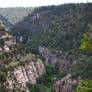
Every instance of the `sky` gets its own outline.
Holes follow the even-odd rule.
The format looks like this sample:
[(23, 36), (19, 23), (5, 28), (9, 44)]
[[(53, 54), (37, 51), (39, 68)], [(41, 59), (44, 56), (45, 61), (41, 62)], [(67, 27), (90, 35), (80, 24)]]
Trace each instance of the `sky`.
[(0, 0), (0, 7), (17, 7), (15, 6), (20, 7), (30, 7), (41, 6), (54, 5), (58, 5), (66, 3), (77, 3), (84, 2), (84, 3), (88, 1), (91, 2), (92, 2), (92, 0)]

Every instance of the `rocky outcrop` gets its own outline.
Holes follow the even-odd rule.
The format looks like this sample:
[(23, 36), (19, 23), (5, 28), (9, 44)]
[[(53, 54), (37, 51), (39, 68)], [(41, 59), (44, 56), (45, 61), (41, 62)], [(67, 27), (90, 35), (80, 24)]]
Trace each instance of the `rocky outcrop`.
[(18, 66), (17, 69), (16, 67), (12, 73), (10, 72), (8, 72), (8, 78), (9, 88), (15, 89), (14, 88), (14, 84), (20, 85), (19, 87), (19, 89), (21, 85), (21, 87), (25, 87), (26, 89), (26, 83), (29, 82), (33, 84), (37, 83), (36, 82), (36, 80), (37, 78), (45, 73), (45, 70), (44, 65), (43, 65), (41, 60), (39, 58), (36, 62), (30, 61), (30, 63), (25, 65), (26, 66)]
[(6, 52), (10, 52), (11, 51), (10, 48), (15, 45), (16, 45), (16, 39), (12, 36), (10, 35), (8, 30), (4, 28), (4, 25), (0, 23), (0, 54), (2, 54)]
[(80, 84), (81, 79), (80, 81), (80, 79), (76, 79), (72, 78), (71, 74), (68, 74), (67, 76), (62, 79), (58, 81), (58, 80), (55, 79), (57, 78), (54, 79), (53, 92), (76, 92), (77, 85), (78, 87)]
[(45, 64), (50, 64), (56, 66), (58, 64), (57, 68), (58, 67), (59, 68), (59, 72), (65, 72), (65, 73), (70, 70), (69, 69), (68, 67), (70, 63), (67, 59), (66, 61), (66, 56), (65, 54), (64, 59), (59, 58), (50, 51), (51, 50), (45, 47), (41, 47), (40, 45), (39, 49), (39, 53), (45, 58)]
[[(4, 90), (11, 90), (9, 91), (2, 91), (3, 92), (29, 92), (26, 86), (26, 83), (29, 82), (33, 84), (37, 83), (36, 82), (36, 79), (41, 76), (45, 73), (45, 69), (43, 64), (41, 60), (36, 58), (35, 55), (31, 54), (32, 53), (27, 53), (23, 50), (22, 46), (17, 44), (15, 38), (9, 34), (9, 31), (4, 28), (4, 25), (0, 24), (0, 65), (1, 63), (0, 72), (1, 73), (3, 74), (1, 75), (0, 76), (0, 82), (2, 82), (2, 86), (0, 83), (0, 91), (1, 92), (2, 88), (4, 86), (5, 86)], [(2, 79), (3, 79), (2, 75), (5, 77), (3, 82)], [(3, 70), (4, 68), (4, 72)]]
[(45, 60), (45, 64), (50, 64), (55, 65), (58, 60), (58, 58), (53, 54), (51, 52), (48, 48), (42, 47), (40, 45), (39, 50), (40, 53), (43, 57), (44, 55)]

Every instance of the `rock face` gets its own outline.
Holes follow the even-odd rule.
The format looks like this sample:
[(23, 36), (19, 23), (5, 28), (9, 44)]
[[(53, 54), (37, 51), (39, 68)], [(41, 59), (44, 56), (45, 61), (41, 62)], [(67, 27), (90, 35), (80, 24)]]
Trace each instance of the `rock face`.
[[(64, 59), (59, 58), (50, 51), (51, 50), (45, 47), (41, 47), (40, 45), (39, 49), (39, 53), (43, 56), (44, 56), (45, 60), (45, 64), (50, 64), (55, 66), (58, 62), (59, 64), (59, 66), (58, 67), (60, 72), (65, 72), (65, 74), (68, 70), (68, 65), (71, 63), (69, 61), (64, 58)], [(66, 57), (65, 55), (64, 57)]]
[(76, 87), (80, 85), (80, 80), (79, 79), (77, 80), (72, 78), (71, 74), (68, 74), (67, 76), (60, 80), (59, 81), (55, 80), (53, 87), (53, 92), (76, 92)]
[(40, 53), (43, 57), (44, 55), (45, 61), (46, 64), (50, 64), (55, 65), (58, 60), (58, 58), (53, 54), (52, 54), (48, 48), (42, 47), (40, 45), (39, 50)]
[[(45, 69), (43, 64), (41, 60), (36, 58), (34, 54), (24, 52), (24, 51), (22, 47), (22, 45), (19, 49), (18, 46), (19, 46), (16, 42), (15, 38), (9, 34), (9, 31), (4, 28), (4, 25), (0, 24), (0, 65), (1, 63), (0, 69), (0, 73), (2, 73), (5, 78), (5, 79), (3, 82), (2, 79), (0, 79), (0, 83), (2, 80), (2, 85), (0, 84), (0, 92), (2, 87), (5, 86), (5, 90), (9, 90), (11, 91), (1, 91), (3, 92), (30, 92), (27, 90), (26, 83), (29, 82), (33, 84), (37, 83), (36, 82), (36, 79), (45, 73)], [(3, 70), (4, 68), (4, 72)]]
[[(12, 73), (10, 71), (8, 74), (8, 80), (9, 86), (10, 88), (14, 88), (14, 84), (21, 85), (22, 87), (26, 87), (26, 83), (29, 82), (33, 84), (37, 83), (36, 82), (36, 80), (37, 78), (45, 73), (45, 70), (44, 65), (43, 65), (41, 60), (39, 59), (35, 62), (30, 61), (30, 63), (25, 65), (26, 66), (18, 66), (17, 69), (16, 67)], [(10, 77), (13, 75), (15, 77)]]

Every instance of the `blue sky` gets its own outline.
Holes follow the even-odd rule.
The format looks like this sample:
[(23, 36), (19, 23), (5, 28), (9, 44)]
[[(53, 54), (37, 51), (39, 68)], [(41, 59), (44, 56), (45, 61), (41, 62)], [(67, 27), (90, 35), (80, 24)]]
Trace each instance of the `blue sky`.
[[(84, 2), (84, 3), (88, 1), (86, 0), (0, 0), (0, 7), (14, 7), (19, 6), (17, 7), (21, 6), (22, 8), (22, 6), (27, 7), (31, 7), (40, 6), (53, 5), (57, 5), (67, 3), (72, 3), (76, 2), (74, 3)], [(92, 0), (87, 0), (90, 2), (92, 2)]]

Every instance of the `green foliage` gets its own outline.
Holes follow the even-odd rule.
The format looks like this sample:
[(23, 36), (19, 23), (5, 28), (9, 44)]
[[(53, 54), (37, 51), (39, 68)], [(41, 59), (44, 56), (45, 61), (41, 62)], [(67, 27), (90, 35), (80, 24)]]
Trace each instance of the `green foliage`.
[(71, 73), (77, 77), (77, 76), (81, 76), (82, 79), (87, 79), (92, 80), (92, 57), (85, 57), (87, 56), (83, 57), (82, 61), (81, 59), (80, 62), (78, 62), (74, 65), (71, 67)]
[(35, 86), (34, 84), (30, 90), (30, 92), (42, 92), (46, 89), (40, 84), (35, 84)]
[[(88, 32), (88, 28), (87, 24), (90, 23), (92, 23), (92, 16), (90, 12), (92, 8), (92, 4), (88, 4), (68, 4), (58, 6), (42, 7), (41, 7), (37, 9), (33, 12), (21, 22), (15, 25), (13, 29), (12, 34), (18, 38), (20, 36), (24, 37), (23, 38), (24, 47), (25, 47), (27, 52), (31, 52), (37, 55), (39, 54), (38, 48), (40, 47), (38, 46), (43, 46), (48, 48), (52, 51), (53, 51), (55, 55), (68, 61), (70, 61), (69, 65), (69, 69), (73, 70), (72, 73), (76, 73), (77, 77), (79, 74), (83, 78), (91, 79), (91, 76), (92, 72), (89, 70), (92, 70), (91, 63), (92, 60), (88, 60), (88, 62), (84, 64), (85, 63), (78, 64), (80, 63), (78, 61), (76, 68), (73, 64), (74, 59), (75, 60), (79, 60), (77, 59), (80, 58), (80, 53), (82, 52), (78, 52), (81, 42), (80, 43), (81, 38), (84, 33)], [(53, 84), (53, 79), (55, 75), (58, 79), (60, 79), (65, 75), (63, 74), (58, 72), (58, 65), (57, 63), (57, 67), (53, 68), (55, 67), (48, 65), (44, 68), (46, 68), (46, 74), (42, 76), (37, 79), (37, 84), (41, 84), (39, 86), (39, 88), (36, 84), (38, 92), (40, 88), (44, 86), (48, 88)], [(31, 91), (32, 92), (34, 92), (35, 91), (34, 86)], [(73, 69), (71, 69), (71, 65), (73, 65)], [(34, 17), (35, 15), (35, 19)], [(41, 89), (40, 91), (42, 91)]]
[[(15, 92), (19, 91), (17, 92), (27, 92), (22, 90), (25, 90), (25, 88), (23, 89), (19, 87), (18, 89), (17, 86), (18, 84), (16, 78), (14, 75), (14, 70), (16, 66), (17, 68), (20, 64), (20, 66), (27, 64), (29, 64), (29, 62), (36, 62), (37, 60), (37, 58), (33, 54), (25, 52), (25, 50), (22, 45), (17, 44), (13, 45), (11, 45), (11, 47), (11, 49), (7, 52), (4, 50), (5, 44), (7, 47), (10, 47), (7, 45), (6, 44), (6, 42), (9, 41), (9, 43), (12, 44), (12, 41), (16, 42), (13, 40), (15, 40), (11, 35), (10, 37), (10, 33), (9, 35), (6, 29), (5, 29), (3, 25), (0, 24), (0, 92), (7, 92), (11, 91)], [(8, 81), (9, 82), (8, 80), (12, 80), (13, 81), (14, 79), (14, 84), (13, 82), (14, 88), (12, 89), (11, 87), (9, 91), (8, 87), (9, 89), (9, 85)], [(7, 33), (7, 38), (6, 36)]]
[(1, 87), (3, 88), (0, 88), (0, 92), (9, 92), (11, 90), (5, 87)]
[[(83, 39), (81, 41), (81, 45), (80, 49), (85, 50), (83, 51), (87, 51), (92, 50), (92, 33), (88, 33), (83, 35)], [(91, 25), (90, 25), (89, 26), (91, 29), (92, 27)]]
[[(92, 52), (92, 33), (88, 33), (90, 34), (84, 34), (83, 39), (81, 41), (81, 47), (80, 48), (85, 51), (90, 51), (91, 50)], [(91, 63), (92, 59), (91, 61), (92, 58), (88, 57), (89, 58), (85, 61), (87, 62), (82, 62), (84, 63), (84, 67), (86, 65), (86, 67), (82, 68), (85, 70), (83, 71), (87, 71), (82, 74), (83, 75), (85, 75), (87, 80), (90, 76), (91, 79), (92, 74), (92, 70), (91, 72), (92, 68), (92, 61)], [(88, 80), (90, 81), (83, 81), (82, 83), (82, 87), (78, 87), (77, 90), (77, 92), (92, 92), (92, 80)], [(89, 24), (88, 26), (92, 29), (92, 26)], [(86, 63), (87, 64), (85, 64), (85, 63)], [(87, 66), (87, 65), (88, 65), (89, 66)]]
[(19, 62), (20, 65), (24, 65), (29, 62), (32, 61), (36, 62), (37, 60), (35, 56), (36, 55), (34, 55), (30, 53), (24, 56), (25, 57), (20, 58), (18, 62)]
[[(88, 29), (87, 24), (92, 22), (92, 17), (90, 11), (92, 9), (92, 5), (90, 3), (86, 4), (66, 4), (58, 6), (43, 7), (37, 8), (28, 16), (21, 22), (15, 25), (11, 32), (12, 32), (13, 35), (17, 37), (22, 36), (23, 36), (23, 43), (26, 43), (25, 47), (27, 51), (27, 52), (31, 52), (35, 54), (38, 54), (38, 50), (39, 46), (44, 46), (48, 48), (54, 52), (58, 57), (62, 57), (62, 53), (59, 51), (63, 51), (63, 53), (71, 51), (75, 51), (75, 54), (77, 50), (78, 50), (81, 43), (80, 41), (81, 37), (84, 33), (88, 31)], [(37, 18), (35, 19), (34, 20), (34, 15)]]
[(88, 88), (82, 87), (84, 88), (77, 88), (77, 92), (92, 92), (92, 88)]
[[(35, 59), (31, 58), (29, 57), (31, 57), (28, 53), (32, 52), (33, 53), (37, 55), (39, 54), (38, 50), (39, 46), (44, 46), (48, 48), (52, 51), (59, 57), (61, 57), (62, 56), (67, 58), (67, 62), (69, 58), (71, 65), (73, 64), (73, 60), (79, 57), (78, 49), (80, 45), (80, 41), (81, 37), (84, 33), (88, 31), (87, 23), (92, 23), (92, 16), (90, 12), (90, 11), (92, 8), (92, 4), (88, 4), (90, 3), (86, 4), (67, 4), (58, 6), (42, 7), (35, 9), (36, 10), (27, 16), (29, 17), (25, 17), (23, 21), (16, 24), (12, 30), (13, 35), (17, 37), (17, 41), (19, 36), (23, 36), (23, 43), (27, 43), (24, 45), (25, 49), (20, 46), (19, 47), (15, 47), (11, 54), (10, 53), (1, 55), (0, 60), (0, 62), (4, 67), (0, 67), (0, 69), (5, 75), (6, 71), (5, 70), (9, 71), (9, 68), (14, 67), (19, 65), (17, 64), (23, 65), (27, 64), (25, 63), (31, 60), (36, 61)], [(37, 79), (38, 84), (33, 85), (29, 83), (27, 83), (27, 87), (29, 88), (30, 92), (51, 92), (53, 81), (54, 76), (55, 76), (59, 79), (60, 79), (65, 75), (63, 74), (58, 72), (58, 63), (56, 67), (49, 65), (47, 65), (45, 66), (46, 70), (46, 74), (45, 74)], [(90, 58), (86, 58), (88, 59), (82, 60), (85, 62), (78, 62), (74, 68), (73, 70), (75, 70), (72, 72), (77, 74), (75, 75), (79, 75), (83, 78), (90, 79), (92, 78), (92, 59)], [(81, 50), (83, 47), (83, 49), (87, 50), (92, 47), (91, 46), (89, 43), (91, 43), (92, 35), (92, 34), (85, 34), (82, 43)], [(5, 81), (4, 75), (2, 75), (1, 73), (1, 81)], [(88, 88), (81, 90), (85, 92), (84, 90), (91, 89), (89, 88)], [(13, 23), (17, 22), (16, 21), (14, 17)], [(69, 70), (71, 67), (72, 66), (69, 66)], [(80, 90), (78, 87), (78, 91)], [(28, 42), (26, 41), (31, 40)], [(7, 65), (8, 68), (6, 68)], [(2, 45), (2, 40), (1, 43)], [(26, 56), (24, 55), (27, 54)]]
[(92, 92), (92, 80), (88, 80), (90, 81), (83, 81), (82, 83), (82, 87), (78, 87), (76, 92)]
[(88, 80), (90, 81), (83, 81), (82, 84), (83, 87), (91, 88), (92, 86), (92, 80)]
[[(46, 71), (46, 73), (37, 79), (37, 84), (34, 84), (34, 85), (28, 82), (27, 84), (26, 84), (30, 91), (31, 92), (53, 92), (52, 89), (53, 91), (53, 86), (52, 88), (53, 84), (53, 79), (56, 75), (59, 79), (60, 78), (61, 80), (60, 75), (62, 78), (62, 75), (55, 69), (56, 68), (50, 65), (46, 65), (45, 67)], [(58, 75), (59, 76), (57, 76), (57, 75)]]
[(54, 67), (50, 65), (46, 65), (45, 68), (46, 72), (47, 73), (37, 79), (37, 82), (43, 85), (48, 87), (49, 86), (53, 83), (53, 78), (56, 73), (56, 71)]
[(31, 53), (30, 52), (36, 55), (39, 54), (38, 49), (38, 47), (37, 40), (31, 40), (33, 41), (29, 42), (26, 44), (24, 46), (27, 53)]
[(88, 34), (84, 34), (83, 39), (82, 38), (81, 42), (82, 43), (80, 49), (83, 49), (81, 50), (87, 51), (92, 49), (92, 33)]
[(57, 72), (57, 71), (54, 66), (48, 64), (48, 65), (45, 66), (46, 72), (47, 75), (52, 76), (54, 73), (54, 76)]
[(4, 40), (0, 39), (0, 46), (4, 46)]
[(64, 77), (63, 74), (63, 73), (58, 72), (58, 71), (55, 67), (48, 64), (48, 65), (45, 66), (46, 74), (45, 74), (37, 79), (37, 82), (43, 85), (48, 87), (52, 85), (53, 85), (53, 81), (54, 77), (58, 77), (56, 78), (60, 79)]
[(0, 73), (0, 82), (2, 83), (6, 82), (7, 79), (5, 74), (1, 72)]
[(51, 87), (47, 88), (43, 85), (38, 83), (33, 85), (31, 83), (27, 84), (32, 86), (26, 86), (28, 87), (30, 92), (51, 92)]
[(26, 85), (29, 89), (30, 88), (34, 85), (29, 82), (27, 82)]

